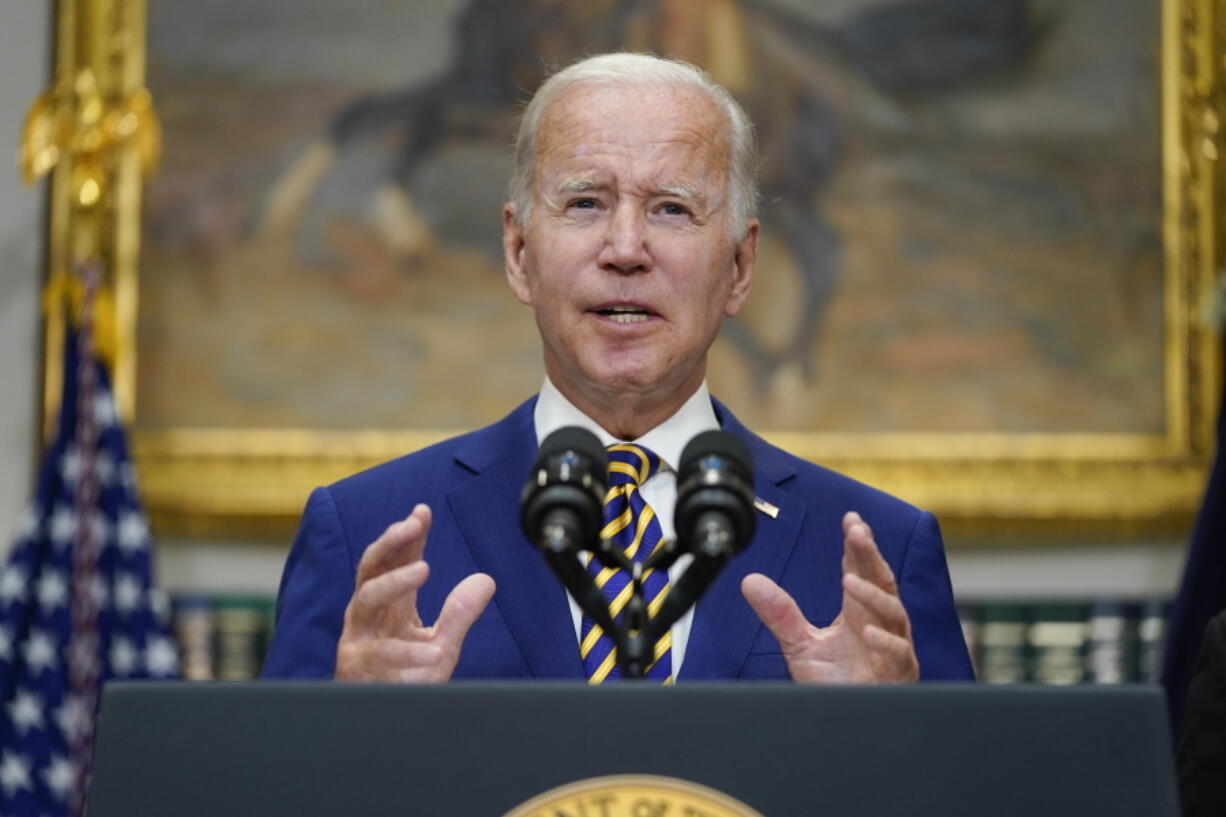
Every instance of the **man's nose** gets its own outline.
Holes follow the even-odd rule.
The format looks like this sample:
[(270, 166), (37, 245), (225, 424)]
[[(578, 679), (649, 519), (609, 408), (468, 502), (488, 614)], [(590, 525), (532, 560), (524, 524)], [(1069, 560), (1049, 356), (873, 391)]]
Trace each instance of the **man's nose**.
[(597, 261), (603, 269), (624, 274), (629, 274), (646, 271), (651, 267), (652, 260), (647, 245), (647, 232), (644, 217), (635, 207), (619, 204), (611, 215), (607, 222), (607, 232), (604, 244)]

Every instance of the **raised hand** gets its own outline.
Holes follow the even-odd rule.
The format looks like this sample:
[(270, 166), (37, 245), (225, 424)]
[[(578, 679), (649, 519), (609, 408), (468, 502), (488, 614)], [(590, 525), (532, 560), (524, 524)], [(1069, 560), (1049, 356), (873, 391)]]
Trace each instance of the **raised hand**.
[(910, 682), (919, 678), (919, 664), (915, 652), (909, 619), (900, 598), (895, 577), (878, 549), (868, 525), (853, 511), (843, 517), (844, 546), (842, 587), (843, 605), (839, 616), (825, 629), (810, 625), (791, 596), (763, 574), (750, 574), (742, 580), (742, 592), (751, 607), (780, 643), (793, 679), (802, 682), (854, 683)]
[(417, 591), (425, 584), (430, 570), (422, 558), (431, 522), (430, 507), (419, 503), (407, 518), (390, 526), (364, 553), (357, 570), (355, 591), (345, 611), (343, 629), (338, 644), (335, 678), (345, 680), (412, 682), (437, 682), (449, 680), (458, 660), (465, 634), (492, 598), (495, 588), (493, 580), (485, 574), (474, 574), (461, 581), (449, 594), (434, 626), (424, 626), (417, 611)]

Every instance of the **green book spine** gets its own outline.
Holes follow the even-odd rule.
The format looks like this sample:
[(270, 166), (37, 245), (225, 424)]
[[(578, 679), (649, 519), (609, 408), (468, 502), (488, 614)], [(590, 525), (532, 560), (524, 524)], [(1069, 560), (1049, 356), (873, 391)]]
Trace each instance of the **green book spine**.
[(986, 683), (1006, 684), (1024, 682), (1026, 672), (1025, 651), (1026, 625), (1023, 605), (1014, 603), (989, 602), (982, 605), (980, 622), (977, 629), (978, 641), (978, 668), (980, 680)]
[(216, 655), (217, 677), (222, 680), (251, 680), (258, 676), (268, 639), (269, 603), (265, 597), (243, 596), (224, 596), (216, 599)]
[(1115, 684), (1137, 681), (1138, 643), (1137, 613), (1134, 606), (1119, 600), (1104, 600), (1095, 601), (1090, 607), (1086, 664), (1087, 680), (1093, 683)]
[(1027, 680), (1044, 684), (1062, 685), (1082, 683), (1085, 679), (1085, 657), (1087, 634), (1086, 607), (1080, 604), (1057, 602), (1042, 602), (1032, 606), (1026, 632)]

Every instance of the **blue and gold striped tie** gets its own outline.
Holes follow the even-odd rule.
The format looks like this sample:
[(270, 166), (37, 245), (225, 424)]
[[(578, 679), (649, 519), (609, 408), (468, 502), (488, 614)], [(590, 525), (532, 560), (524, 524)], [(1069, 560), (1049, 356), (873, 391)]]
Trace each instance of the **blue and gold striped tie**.
[[(659, 469), (660, 459), (645, 447), (628, 444), (615, 444), (607, 448), (609, 459), (608, 474), (609, 488), (605, 498), (603, 537), (619, 545), (630, 560), (643, 562), (662, 539), (662, 530), (654, 511), (641, 496), (639, 488)], [(580, 652), (590, 685), (621, 677), (614, 640), (589, 618), (584, 615), (581, 627)], [(591, 557), (588, 567), (609, 606), (614, 622), (621, 625), (623, 611), (632, 594), (631, 576), (624, 570), (604, 567), (597, 559)], [(654, 644), (654, 658), (646, 674), (647, 678), (664, 683), (672, 683), (671, 652), (671, 634), (667, 632)], [(648, 616), (653, 618), (662, 604), (668, 589), (667, 571), (649, 570), (642, 575)]]

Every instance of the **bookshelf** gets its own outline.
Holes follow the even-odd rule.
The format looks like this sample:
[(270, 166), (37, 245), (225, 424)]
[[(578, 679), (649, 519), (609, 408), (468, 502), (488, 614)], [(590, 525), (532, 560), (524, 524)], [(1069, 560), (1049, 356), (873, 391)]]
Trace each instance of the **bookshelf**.
[[(963, 628), (981, 682), (1059, 684), (1155, 682), (1159, 677), (1170, 602), (1166, 597), (1135, 598), (1099, 597), (1092, 599), (991, 600), (965, 601), (958, 606)], [(247, 680), (257, 677), (272, 632), (274, 595), (181, 593), (173, 596), (174, 630), (179, 643), (183, 676), (189, 680)]]
[[(1145, 680), (1153, 677), (1165, 628), (1166, 612), (1181, 575), (1185, 550), (1179, 541), (1121, 543), (1077, 542), (1043, 546), (1027, 543), (1011, 545), (953, 546), (947, 555), (970, 647), (982, 680), (1051, 683), (1101, 683)], [(289, 542), (161, 540), (158, 550), (158, 582), (186, 612), (185, 663), (200, 670), (194, 677), (246, 677), (257, 672), (272, 625), (272, 608)]]

